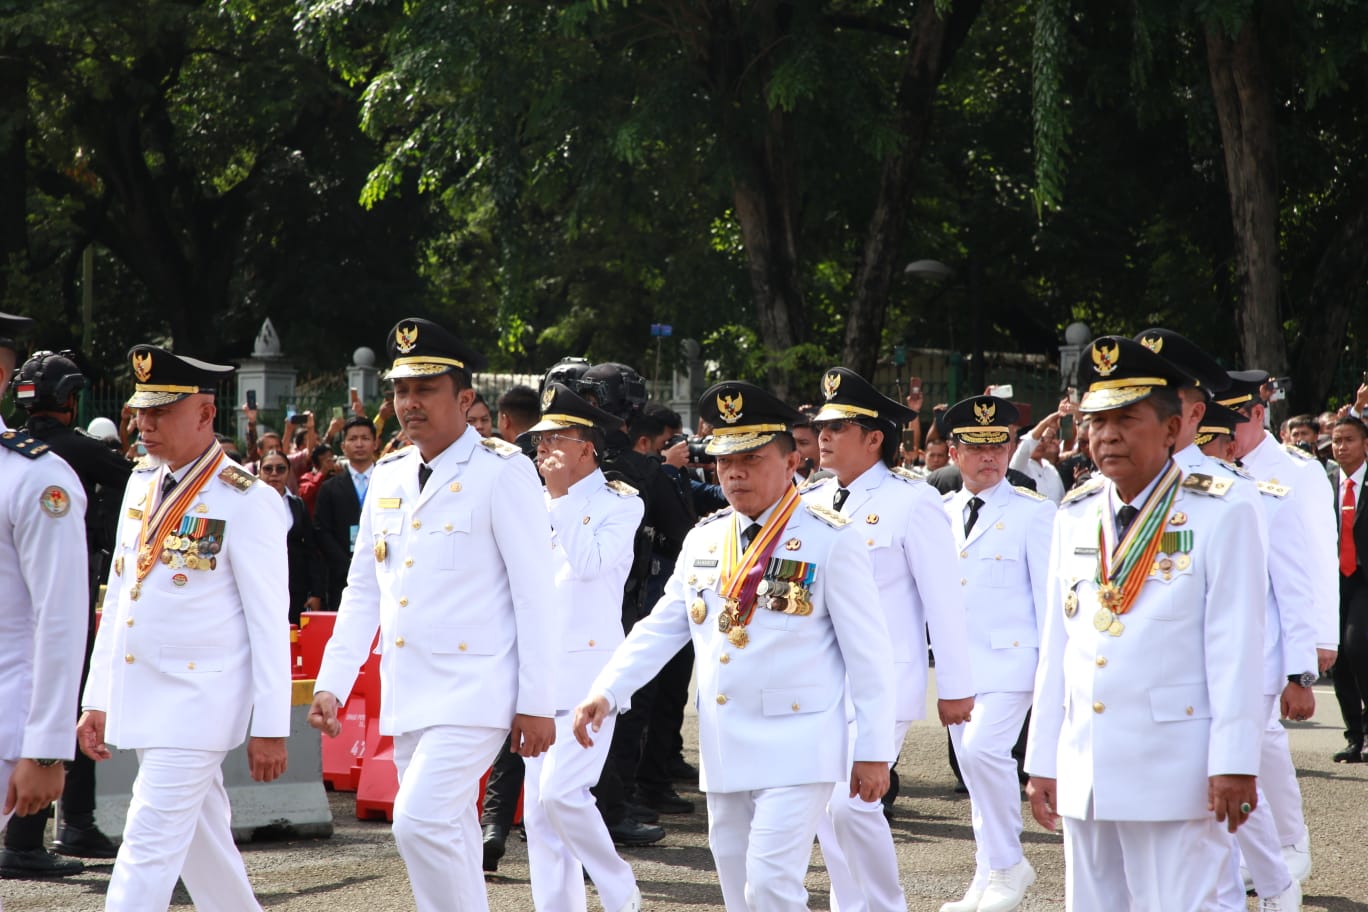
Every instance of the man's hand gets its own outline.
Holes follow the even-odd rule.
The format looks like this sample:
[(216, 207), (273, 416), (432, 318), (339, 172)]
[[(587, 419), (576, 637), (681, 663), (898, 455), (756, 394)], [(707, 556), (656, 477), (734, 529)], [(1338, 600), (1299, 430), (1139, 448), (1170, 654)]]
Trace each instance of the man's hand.
[(45, 809), (62, 795), (65, 777), (65, 765), (60, 763), (47, 767), (40, 766), (31, 759), (20, 759), (10, 779), (5, 798), (2, 813), (7, 815), (13, 813), (23, 816), (33, 815)]
[(378, 415), (383, 423), (394, 417), (395, 410), (392, 398), (384, 398), (381, 403), (378, 410)]
[(350, 391), (350, 407), (354, 415), (362, 418), (366, 418), (364, 403), (359, 394), (358, 390), (353, 387)]
[(1056, 831), (1058, 819), (1057, 809), (1057, 780), (1053, 778), (1046, 778), (1031, 776), (1027, 784), (1026, 791), (1034, 819), (1045, 829), (1052, 832)]
[(1290, 682), (1285, 686), (1280, 699), (1280, 709), (1282, 718), (1298, 721), (1304, 721), (1311, 718), (1315, 711), (1315, 697), (1312, 689), (1304, 687), (1297, 683)]
[(687, 464), (689, 453), (689, 447), (688, 440), (686, 439), (661, 452), (661, 455), (665, 464), (678, 468), (682, 468)]
[(1368, 406), (1368, 383), (1364, 383), (1359, 386), (1356, 392), (1354, 407), (1361, 415)]
[(924, 400), (922, 377), (909, 377), (909, 382), (908, 391), (905, 401), (906, 406), (913, 412), (920, 413)]
[(948, 726), (970, 721), (972, 711), (974, 707), (974, 696), (952, 700), (938, 699), (938, 712), (941, 725)]
[(1325, 674), (1334, 665), (1337, 660), (1337, 650), (1321, 648), (1317, 647), (1318, 670), (1320, 674)]
[(259, 414), (259, 410), (248, 406), (244, 403), (241, 408), (248, 425), (253, 426), (257, 424)]
[(555, 741), (555, 722), (553, 718), (516, 714), (511, 727), (510, 738), (513, 751), (524, 757), (537, 757), (551, 747)]
[(571, 471), (566, 462), (566, 453), (562, 450), (556, 449), (550, 451), (544, 458), (540, 458), (538, 462), (538, 469), (545, 482), (547, 493), (553, 498), (558, 498), (566, 494), (571, 483)]
[(1242, 805), (1248, 804), (1251, 813), (1257, 806), (1256, 776), (1250, 775), (1231, 775), (1227, 774), (1209, 777), (1209, 791), (1208, 808), (1215, 813), (1216, 821), (1227, 823), (1228, 832), (1233, 833), (1248, 819), (1249, 813), (1242, 811)]
[(596, 733), (600, 730), (603, 723), (611, 713), (610, 705), (606, 697), (596, 696), (582, 702), (574, 711), (573, 723), (573, 732), (577, 742), (586, 748), (592, 747), (594, 743), (589, 734), (590, 727)]
[(315, 694), (307, 719), (310, 726), (319, 730), (330, 737), (336, 737), (341, 732), (341, 724), (338, 718), (339, 702), (333, 693), (326, 691), (320, 691)]
[(873, 761), (855, 761), (852, 765), (850, 784), (850, 797), (859, 796), (861, 800), (870, 803), (880, 801), (889, 788), (890, 780), (888, 763)]
[(251, 774), (254, 781), (261, 782), (272, 782), (286, 771), (288, 763), (286, 738), (251, 737), (248, 742), (247, 753)]
[(97, 710), (87, 710), (80, 717), (77, 728), (78, 745), (83, 754), (95, 761), (110, 760), (112, 753), (105, 743), (106, 712)]
[(304, 608), (306, 611), (315, 612), (323, 610), (323, 605), (321, 597), (317, 596), (311, 596), (304, 602)]

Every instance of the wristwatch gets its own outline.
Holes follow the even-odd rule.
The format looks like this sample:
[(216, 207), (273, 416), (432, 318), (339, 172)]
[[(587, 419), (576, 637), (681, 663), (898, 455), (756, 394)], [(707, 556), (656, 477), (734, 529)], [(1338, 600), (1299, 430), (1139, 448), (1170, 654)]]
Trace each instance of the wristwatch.
[(29, 758), (37, 765), (44, 768), (49, 768), (63, 762), (61, 759), (47, 758)]
[(1294, 683), (1306, 688), (1311, 688), (1318, 679), (1318, 675), (1310, 670), (1299, 674), (1288, 674), (1287, 679), (1290, 683)]

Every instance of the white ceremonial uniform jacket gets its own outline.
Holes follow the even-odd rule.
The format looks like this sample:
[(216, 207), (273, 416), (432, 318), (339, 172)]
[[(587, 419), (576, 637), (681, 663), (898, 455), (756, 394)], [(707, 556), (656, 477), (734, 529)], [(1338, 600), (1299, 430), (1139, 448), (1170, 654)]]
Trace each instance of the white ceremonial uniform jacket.
[(1037, 492), (1046, 497), (1057, 505), (1066, 492), (1060, 475), (1055, 466), (1042, 460), (1036, 460), (1032, 458), (1040, 442), (1029, 432), (1021, 437), (1009, 463), (1010, 467), (1027, 475), (1036, 484)]
[(383, 734), (401, 734), (440, 724), (509, 729), (515, 713), (546, 717), (554, 716), (555, 612), (548, 513), (533, 463), (516, 446), (493, 438), (485, 441), (470, 427), (431, 463), (432, 475), (419, 493), (420, 451), (410, 446), (380, 461), (375, 467), (360, 518), (358, 537), (334, 632), (326, 648), (315, 688), (346, 701), (379, 627), (382, 691), (379, 728)]
[[(854, 534), (867, 548), (893, 648), (896, 692), (895, 720), (910, 721), (924, 718), (928, 676), (927, 629), (936, 660), (936, 684), (939, 699), (959, 699), (975, 695), (964, 607), (964, 590), (955, 566), (954, 540), (937, 491), (907, 470), (889, 470), (881, 461), (853, 480), (841, 512), (856, 530)], [(839, 485), (834, 476), (803, 490), (804, 501), (830, 508)]]
[[(720, 594), (724, 540), (739, 535), (736, 515), (729, 507), (704, 520), (688, 534), (664, 595), (647, 617), (638, 622), (589, 691), (606, 695), (619, 711), (628, 708), (630, 695), (651, 678), (691, 638), (694, 646), (700, 738), (700, 788), (710, 792), (730, 792), (848, 780), (851, 761), (892, 762), (895, 756), (892, 651), (860, 528), (812, 504), (800, 504), (781, 534), (772, 558), (814, 565), (810, 616), (790, 615), (758, 607), (747, 629), (750, 641), (743, 649), (733, 646), (717, 625), (724, 601)], [(847, 686), (854, 704), (857, 732), (853, 758), (847, 756), (848, 730), (845, 706)], [(707, 612), (700, 624), (690, 620), (689, 607), (700, 598)]]
[(1033, 776), (1057, 779), (1057, 812), (1076, 819), (1147, 821), (1198, 819), (1207, 816), (1208, 777), (1220, 774), (1257, 774), (1265, 717), (1260, 687), (1266, 572), (1257, 540), (1257, 510), (1252, 504), (1179, 487), (1166, 531), (1191, 533), (1191, 551), (1172, 555), (1167, 576), (1157, 568), (1166, 556), (1159, 554), (1130, 611), (1120, 617), (1125, 631), (1115, 637), (1094, 627), (1098, 601), (1099, 522), (1113, 523), (1118, 500), (1111, 482), (1101, 478), (1070, 493), (1058, 509), (1052, 544), (1045, 632), (1036, 679), (1025, 769)]
[(573, 710), (624, 637), (621, 607), (624, 585), (633, 563), (635, 533), (644, 513), (644, 504), (634, 488), (621, 482), (609, 483), (599, 469), (572, 485), (563, 497), (547, 499), (552, 529), (552, 562), (555, 582), (559, 659), (554, 695), (557, 712)]
[(249, 733), (254, 737), (282, 738), (289, 736), (292, 698), (288, 609), (287, 522), (278, 493), (224, 457), (187, 510), (186, 519), (203, 519), (218, 527), (219, 550), (213, 554), (213, 568), (174, 567), (158, 560), (142, 582), (138, 599), (133, 599), (142, 512), (156, 509), (166, 467), (136, 467), (125, 489), (102, 617), (81, 705), (107, 713), (105, 740), (124, 749), (160, 747), (225, 751), (240, 745)]
[[(1301, 515), (1306, 538), (1289, 542), (1294, 557), (1305, 567), (1316, 595), (1310, 621), (1316, 629), (1316, 645), (1328, 649), (1338, 649), (1339, 631), (1338, 514), (1334, 509), (1335, 491), (1319, 461), (1294, 447), (1284, 447), (1266, 430), (1263, 441), (1241, 459), (1243, 468), (1256, 480), (1287, 488)], [(1295, 669), (1287, 673), (1317, 670), (1314, 665)]]
[(0, 433), (11, 446), (0, 446), (0, 594), (0, 698), (5, 708), (0, 715), (0, 760), (35, 759), (68, 759), (74, 756), (74, 725), (86, 634), (88, 597), (84, 517), (87, 501), (80, 480), (70, 466), (41, 442), (21, 432), (10, 431), (0, 418)]
[(967, 505), (974, 495), (966, 488), (944, 495), (944, 505), (955, 539), (961, 583), (964, 589), (971, 664), (976, 692), (1028, 692), (1033, 690), (1040, 634), (1043, 629), (1051, 534), (1056, 510), (1054, 502), (1042, 495), (1004, 481), (978, 495), (984, 502), (968, 536), (963, 532)]

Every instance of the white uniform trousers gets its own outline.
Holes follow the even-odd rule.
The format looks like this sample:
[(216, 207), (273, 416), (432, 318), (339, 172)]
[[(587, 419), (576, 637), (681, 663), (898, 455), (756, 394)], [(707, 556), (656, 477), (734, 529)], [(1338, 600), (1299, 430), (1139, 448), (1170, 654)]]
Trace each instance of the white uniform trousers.
[(574, 739), (571, 713), (561, 713), (556, 716), (556, 740), (551, 749), (538, 758), (526, 758), (524, 815), (533, 903), (538, 912), (584, 912), (588, 906), (582, 870), (593, 880), (605, 912), (617, 912), (630, 900), (636, 885), (631, 867), (618, 855), (589, 788), (599, 781), (617, 718), (610, 715), (594, 738), (594, 745), (585, 750)]
[(1194, 820), (1151, 822), (1082, 820), (1068, 817), (1063, 820), (1067, 912), (1213, 912), (1218, 909), (1217, 896), (1234, 845), (1223, 827), (1210, 816)]
[[(1264, 785), (1263, 759), (1269, 752), (1265, 748), (1261, 753), (1259, 774), (1256, 781), (1257, 806), (1236, 834), (1237, 848), (1250, 872), (1255, 889), (1260, 896), (1277, 896), (1290, 887), (1291, 877), (1281, 851), (1281, 844), (1273, 813), (1269, 806)], [(1245, 909), (1243, 881), (1236, 866), (1233, 886), (1238, 890), (1239, 904), (1233, 908)], [(1265, 696), (1266, 706), (1270, 714), (1278, 712), (1279, 699), (1275, 696)], [(1266, 729), (1263, 741), (1266, 746), (1270, 736)], [(1275, 721), (1276, 726), (1280, 731), (1283, 727)]]
[(827, 782), (736, 792), (707, 792), (708, 838), (728, 912), (806, 912), (808, 895), (804, 883), (817, 826), (831, 795), (832, 783)]
[(183, 881), (197, 909), (203, 912), (236, 912), (260, 910), (231, 834), (231, 811), (221, 769), (226, 752), (171, 748), (138, 749), (139, 766), (119, 848), (106, 896), (105, 912), (167, 912), (178, 876)]
[[(817, 835), (831, 884), (831, 907), (834, 912), (905, 912), (907, 907), (901, 883), (897, 859), (889, 823), (883, 813), (883, 801), (865, 802), (858, 795), (850, 797), (848, 781), (836, 784), (830, 796), (826, 812), (819, 821)], [(894, 742), (898, 752), (912, 722), (900, 721), (895, 724)], [(849, 726), (849, 755), (853, 756), (856, 728), (853, 720)]]
[(505, 729), (468, 726), (438, 725), (394, 736), (395, 759), (400, 785), (394, 804), (393, 835), (407, 869), (418, 912), (488, 912), (488, 902), (482, 869), (482, 842), (476, 809), (479, 779), (491, 765), (509, 732)]
[(1303, 809), (1303, 800), (1290, 751), (1287, 731), (1280, 720), (1280, 703), (1278, 697), (1272, 697), (1269, 717), (1261, 747), (1259, 782), (1276, 825), (1280, 846), (1291, 846), (1301, 841), (1308, 834)]
[[(16, 764), (14, 760), (0, 760), (0, 796), (8, 795), (8, 786)], [(0, 814), (0, 830), (3, 830), (12, 814)], [(0, 798), (0, 807), (3, 807), (3, 798)], [(0, 900), (0, 910), (4, 903)]]
[(1017, 741), (1032, 699), (1032, 692), (990, 692), (976, 695), (971, 721), (948, 728), (960, 769), (971, 800), (971, 818), (976, 844), (976, 878), (986, 879), (990, 871), (1009, 868), (1023, 860), (1021, 834), (1023, 830), (1021, 788), (1017, 765), (1010, 751)]

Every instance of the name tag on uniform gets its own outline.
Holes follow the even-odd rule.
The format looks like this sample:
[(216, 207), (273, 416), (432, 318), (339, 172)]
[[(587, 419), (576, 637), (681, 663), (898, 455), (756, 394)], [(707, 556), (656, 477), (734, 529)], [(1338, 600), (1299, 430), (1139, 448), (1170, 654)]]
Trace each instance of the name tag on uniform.
[(388, 510), (400, 509), (402, 502), (402, 498), (395, 497), (393, 498), (377, 498), (377, 509)]
[(1079, 546), (1074, 549), (1074, 553), (1077, 555), (1086, 556), (1094, 556), (1099, 554), (1099, 550), (1097, 547)]
[(130, 507), (127, 512), (127, 517), (136, 520), (141, 520), (143, 516), (143, 511), (134, 507)]
[(719, 562), (717, 559), (695, 559), (693, 566), (698, 567), (710, 568), (717, 567)]

